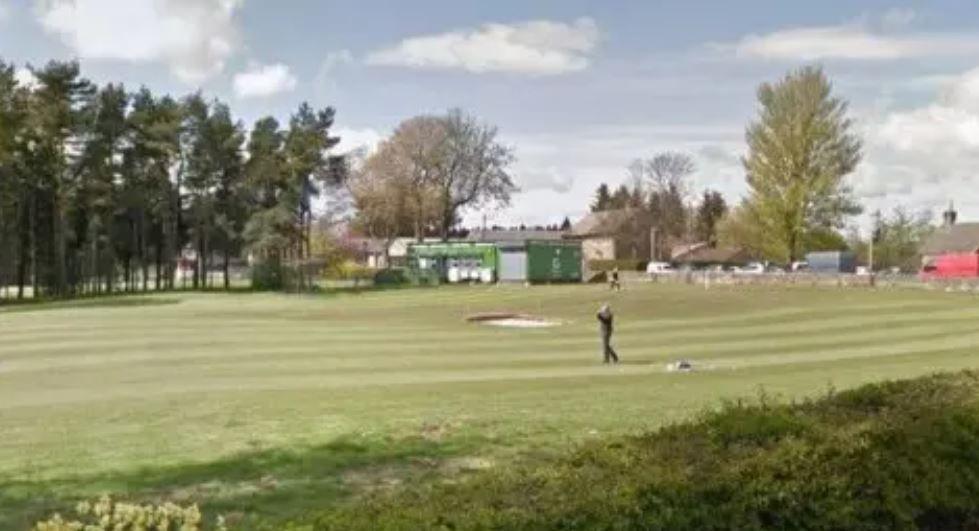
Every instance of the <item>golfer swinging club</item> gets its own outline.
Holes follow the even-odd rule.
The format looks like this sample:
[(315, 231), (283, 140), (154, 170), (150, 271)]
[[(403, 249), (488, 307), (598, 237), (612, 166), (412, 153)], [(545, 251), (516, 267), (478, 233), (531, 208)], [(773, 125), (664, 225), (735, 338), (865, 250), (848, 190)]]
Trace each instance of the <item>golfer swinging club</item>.
[(619, 364), (619, 357), (611, 345), (611, 338), (613, 331), (613, 315), (609, 305), (605, 303), (600, 309), (597, 315), (600, 325), (601, 336), (603, 349), (604, 363), (607, 364), (611, 362)]

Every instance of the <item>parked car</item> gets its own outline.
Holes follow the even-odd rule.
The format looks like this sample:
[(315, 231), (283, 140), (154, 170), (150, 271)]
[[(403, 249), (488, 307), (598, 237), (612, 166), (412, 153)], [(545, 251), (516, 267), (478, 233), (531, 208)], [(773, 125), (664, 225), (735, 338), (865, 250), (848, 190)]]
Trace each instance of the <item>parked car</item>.
[(647, 266), (646, 270), (647, 274), (653, 275), (672, 274), (677, 271), (669, 264), (664, 262), (650, 262)]
[(795, 261), (790, 266), (790, 272), (805, 272), (809, 270), (809, 266), (808, 262), (804, 261)]
[(736, 273), (743, 274), (758, 275), (766, 273), (767, 271), (765, 264), (758, 262), (752, 262), (742, 267), (734, 269)]

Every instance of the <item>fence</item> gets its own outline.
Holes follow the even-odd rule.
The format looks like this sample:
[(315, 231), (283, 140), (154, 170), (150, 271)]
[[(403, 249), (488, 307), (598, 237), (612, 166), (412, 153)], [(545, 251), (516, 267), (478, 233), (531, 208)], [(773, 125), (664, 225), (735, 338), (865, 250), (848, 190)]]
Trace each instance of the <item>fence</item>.
[(677, 284), (747, 286), (800, 286), (854, 288), (896, 288), (923, 289), (939, 291), (979, 292), (979, 278), (945, 279), (931, 279), (925, 280), (914, 274), (878, 274), (873, 276), (850, 274), (781, 273), (750, 274), (742, 273), (695, 271), (653, 275), (636, 272), (620, 272), (622, 282), (653, 282)]

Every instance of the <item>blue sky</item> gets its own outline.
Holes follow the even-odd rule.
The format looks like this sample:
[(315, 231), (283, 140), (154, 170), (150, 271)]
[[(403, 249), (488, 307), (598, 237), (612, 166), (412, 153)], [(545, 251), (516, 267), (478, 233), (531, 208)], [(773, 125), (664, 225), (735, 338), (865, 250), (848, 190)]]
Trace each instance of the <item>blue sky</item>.
[(515, 178), (523, 190), (508, 209), (489, 213), (491, 221), (506, 223), (548, 223), (582, 215), (598, 182), (622, 183), (630, 160), (668, 149), (690, 152), (698, 165), (691, 192), (712, 186), (736, 201), (746, 188), (738, 159), (743, 152), (743, 129), (755, 112), (755, 87), (801, 65), (821, 63), (834, 80), (838, 94), (848, 99), (865, 145), (865, 161), (850, 181), (868, 208), (901, 206), (939, 210), (953, 198), (966, 218), (979, 218), (979, 191), (974, 174), (979, 158), (979, 3), (972, 1), (889, 2), (865, 1), (786, 2), (782, 0), (711, 1), (467, 0), (366, 1), (262, 0), (0, 0), (0, 58), (22, 65), (57, 58), (79, 58), (87, 75), (98, 82), (120, 81), (178, 95), (198, 89), (227, 101), (247, 124), (269, 113), (284, 119), (300, 101), (336, 106), (345, 148), (376, 143), (400, 121), (417, 114), (461, 107), (498, 126), (503, 140), (516, 149)]

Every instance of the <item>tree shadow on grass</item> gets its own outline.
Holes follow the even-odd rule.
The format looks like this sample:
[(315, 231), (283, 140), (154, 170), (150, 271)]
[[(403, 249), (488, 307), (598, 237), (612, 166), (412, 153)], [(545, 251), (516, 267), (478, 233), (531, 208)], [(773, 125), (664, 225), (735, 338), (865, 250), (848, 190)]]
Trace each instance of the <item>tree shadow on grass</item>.
[(0, 478), (0, 529), (30, 529), (34, 522), (57, 512), (67, 516), (78, 501), (109, 494), (116, 499), (141, 503), (170, 501), (186, 505), (197, 503), (204, 513), (207, 522), (213, 522), (218, 515), (230, 515), (239, 528), (271, 527), (275, 524), (336, 503), (354, 494), (393, 486), (405, 482), (427, 481), (442, 473), (439, 464), (446, 459), (473, 451), (479, 441), (464, 437), (443, 441), (434, 441), (420, 436), (403, 439), (344, 436), (324, 445), (296, 451), (275, 449), (250, 452), (211, 462), (50, 480), (36, 481)]
[(148, 306), (162, 306), (179, 304), (182, 300), (175, 298), (152, 297), (131, 295), (102, 298), (97, 297), (58, 301), (33, 300), (20, 302), (12, 302), (0, 304), (0, 314), (62, 310), (100, 308), (137, 307)]

